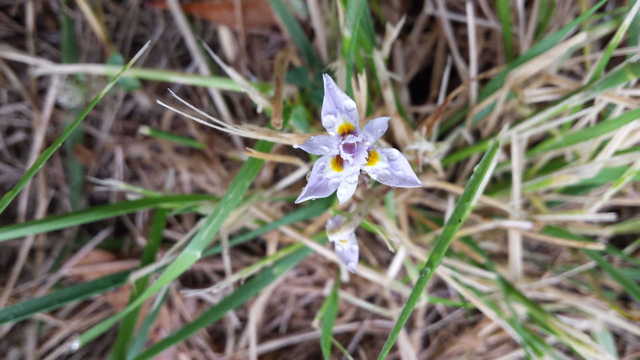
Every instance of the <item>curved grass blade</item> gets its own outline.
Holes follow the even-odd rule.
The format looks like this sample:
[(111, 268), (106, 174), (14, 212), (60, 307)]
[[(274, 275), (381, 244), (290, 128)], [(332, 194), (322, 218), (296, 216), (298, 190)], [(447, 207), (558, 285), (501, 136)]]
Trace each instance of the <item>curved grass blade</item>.
[(422, 294), (428, 282), (443, 259), (456, 233), (469, 215), (477, 200), (484, 190), (496, 167), (500, 145), (498, 141), (493, 141), (473, 173), (462, 194), (458, 200), (451, 216), (445, 225), (430, 254), (419, 273), (419, 277), (392, 330), (377, 358), (384, 360), (395, 343), (400, 332), (411, 314)]
[[(597, 263), (599, 267), (603, 270), (614, 280), (620, 284), (630, 296), (634, 298), (638, 302), (640, 302), (640, 285), (605, 259), (600, 252), (592, 250), (582, 250), (584, 253)], [(585, 241), (590, 241), (589, 239), (569, 232), (559, 227), (547, 226), (543, 231), (544, 234), (576, 240)]]
[(183, 327), (179, 330), (155, 344), (135, 358), (135, 360), (151, 359), (152, 358), (166, 349), (186, 339), (198, 331), (216, 322), (224, 316), (227, 312), (240, 306), (257, 294), (263, 289), (289, 270), (311, 253), (311, 250), (299, 244), (294, 245), (297, 249), (292, 253), (281, 259), (272, 265), (264, 269), (257, 275), (239, 287), (232, 293), (203, 313), (196, 319)]
[(320, 313), (322, 326), (321, 329), (321, 338), (320, 343), (323, 356), (325, 360), (331, 360), (331, 350), (333, 329), (338, 312), (338, 307), (339, 303), (338, 292), (340, 285), (339, 276), (335, 282), (329, 295), (326, 299), (321, 309)]
[(99, 294), (119, 286), (125, 283), (131, 271), (124, 271), (110, 275), (91, 281), (72, 286), (66, 288), (38, 298), (29, 300), (0, 309), (0, 324), (11, 322), (16, 322), (34, 315), (38, 313), (58, 308), (70, 302), (79, 301), (86, 299), (96, 294)]
[(155, 129), (145, 125), (140, 127), (138, 131), (139, 133), (156, 138), (165, 140), (184, 146), (194, 148), (199, 150), (203, 150), (206, 146), (204, 144), (192, 138), (178, 135), (168, 132)]
[[(320, 216), (322, 214), (327, 210), (333, 201), (333, 197), (331, 197), (314, 200), (308, 205), (300, 209), (294, 211), (277, 220), (270, 222), (259, 228), (237, 236), (229, 240), (229, 246), (235, 246), (244, 243), (268, 232), (289, 224), (302, 221)], [(203, 253), (203, 256), (209, 256), (222, 253), (222, 245), (216, 245)]]
[[(577, 105), (591, 100), (603, 92), (635, 80), (640, 77), (640, 62), (630, 62), (623, 65), (619, 68), (607, 74), (598, 81), (588, 85), (579, 92), (552, 106), (533, 116), (530, 120), (535, 118), (536, 124), (540, 122), (564, 111), (569, 111), (573, 107)], [(491, 139), (485, 139), (447, 156), (442, 161), (443, 166), (452, 165), (472, 155), (483, 151), (487, 149)], [(520, 131), (525, 130), (516, 128), (525, 122), (516, 125), (511, 131)], [(510, 141), (507, 136), (505, 143)]]
[[(0, 310), (0, 323), (18, 321), (32, 316), (37, 313), (57, 308), (67, 303), (82, 300), (89, 296), (95, 295), (122, 285), (126, 282), (130, 271), (120, 274), (109, 275), (95, 280), (59, 290), (39, 298), (28, 300)], [(229, 241), (229, 246), (232, 247), (244, 243), (281, 226), (287, 225), (319, 216), (331, 205), (332, 198), (326, 198), (313, 201), (309, 205), (290, 213), (275, 221), (269, 223), (257, 229), (238, 236)], [(221, 252), (221, 247), (217, 246), (206, 251), (203, 255), (208, 256), (217, 254)]]
[(113, 87), (125, 71), (131, 67), (149, 47), (150, 43), (148, 41), (129, 62), (116, 75), (94, 98), (86, 108), (77, 116), (75, 120), (64, 129), (62, 134), (54, 140), (54, 141), (49, 147), (45, 149), (18, 181), (15, 186), (0, 198), (0, 214), (4, 211), (11, 202), (40, 170), (53, 155), (73, 133), (79, 126), (87, 116)]
[(160, 310), (166, 299), (169, 287), (165, 287), (156, 298), (151, 309), (136, 332), (134, 337), (131, 341), (131, 345), (127, 350), (127, 360), (132, 360), (143, 351), (153, 325), (159, 314)]
[[(161, 209), (154, 212), (148, 241), (143, 252), (140, 263), (140, 267), (147, 266), (154, 262), (161, 243), (168, 213), (167, 209)], [(141, 307), (139, 306), (125, 317), (121, 323), (113, 349), (109, 359), (117, 359), (126, 360), (128, 352), (129, 345), (133, 336)], [(146, 275), (134, 282), (129, 302), (134, 301), (148, 286), (150, 275)]]
[(618, 129), (640, 118), (640, 109), (636, 109), (627, 112), (615, 118), (602, 121), (592, 126), (581, 129), (573, 132), (562, 134), (563, 135), (543, 142), (527, 153), (527, 156), (537, 155), (542, 153), (567, 147), (581, 143), (605, 135)]
[[(177, 257), (163, 272), (157, 280), (123, 310), (99, 323), (78, 337), (72, 345), (77, 348), (81, 347), (105, 332), (130, 312), (139, 306), (146, 300), (157, 293), (187, 270), (200, 259), (205, 249), (213, 239), (229, 215), (241, 202), (247, 190), (264, 164), (263, 160), (255, 158), (249, 158), (242, 167), (236, 176), (225, 194), (214, 211), (205, 218), (203, 225), (193, 239)], [(274, 144), (266, 141), (259, 141), (256, 145), (256, 151), (269, 152)]]
[(292, 40), (304, 58), (306, 62), (312, 69), (316, 70), (320, 69), (322, 65), (319, 60), (320, 58), (316, 53), (311, 42), (307, 37), (302, 28), (294, 16), (289, 11), (284, 3), (280, 0), (269, 0), (272, 9), (285, 26)]
[(608, 44), (604, 52), (595, 66), (590, 79), (589, 82), (597, 81), (603, 74), (607, 65), (612, 57), (615, 50), (620, 44), (640, 9), (640, 2), (636, 1), (625, 17), (615, 34)]
[(164, 206), (170, 206), (174, 207), (187, 205), (191, 203), (211, 200), (212, 198), (206, 195), (172, 195), (168, 196), (163, 196), (144, 198), (136, 200), (119, 202), (118, 203), (98, 206), (83, 210), (60, 215), (52, 216), (33, 221), (7, 226), (0, 228), (0, 242), (22, 237), (66, 228), (106, 219), (147, 209)]

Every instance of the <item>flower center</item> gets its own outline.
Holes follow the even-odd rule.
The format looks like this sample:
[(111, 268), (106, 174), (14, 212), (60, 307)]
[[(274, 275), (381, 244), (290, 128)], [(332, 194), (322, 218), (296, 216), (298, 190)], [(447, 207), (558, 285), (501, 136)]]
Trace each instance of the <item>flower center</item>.
[(341, 144), (342, 148), (342, 152), (345, 154), (353, 156), (355, 153), (357, 148), (357, 144), (354, 142), (345, 142)]

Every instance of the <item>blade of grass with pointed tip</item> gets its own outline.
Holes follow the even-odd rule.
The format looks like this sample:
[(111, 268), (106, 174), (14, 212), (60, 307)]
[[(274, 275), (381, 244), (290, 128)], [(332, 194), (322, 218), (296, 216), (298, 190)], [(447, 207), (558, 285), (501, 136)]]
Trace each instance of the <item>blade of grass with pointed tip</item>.
[(621, 24), (612, 38), (609, 42), (605, 50), (595, 66), (590, 79), (589, 82), (593, 82), (602, 77), (606, 67), (610, 60), (616, 48), (619, 46), (634, 20), (640, 9), (640, 1), (636, 1), (625, 17)]
[(119, 202), (114, 204), (103, 205), (61, 215), (50, 216), (42, 219), (7, 226), (0, 228), (0, 242), (31, 235), (63, 229), (70, 227), (106, 219), (139, 211), (152, 208), (165, 206), (172, 207), (178, 207), (193, 203), (211, 200), (212, 198), (206, 195), (171, 195), (167, 196), (163, 196), (144, 198), (136, 200)]
[(124, 72), (131, 67), (148, 48), (150, 43), (146, 43), (143, 47), (116, 75), (113, 80), (108, 83), (94, 98), (86, 108), (77, 116), (73, 122), (64, 129), (61, 135), (54, 140), (52, 144), (43, 151), (18, 181), (15, 186), (0, 198), (0, 215), (12, 201), (47, 162), (74, 132), (88, 115), (112, 88)]
[(612, 119), (607, 119), (596, 124), (573, 132), (565, 133), (560, 136), (546, 140), (529, 151), (526, 156), (534, 156), (546, 152), (572, 146), (605, 135), (618, 129), (640, 118), (640, 109), (636, 109), (627, 112), (619, 116)]
[[(118, 321), (149, 298), (176, 279), (200, 259), (205, 249), (214, 238), (228, 216), (241, 202), (246, 192), (264, 164), (263, 160), (255, 158), (249, 158), (242, 167), (232, 182), (225, 195), (211, 214), (206, 217), (202, 226), (198, 232), (187, 246), (163, 272), (158, 279), (122, 311), (104, 320), (79, 336), (73, 345), (83, 346), (111, 328)], [(269, 152), (274, 144), (266, 141), (258, 141), (255, 146), (256, 150), (262, 152)]]
[[(149, 265), (154, 262), (162, 239), (162, 235), (165, 228), (168, 211), (164, 209), (158, 209), (153, 216), (149, 237), (141, 258), (140, 267)], [(128, 352), (129, 345), (133, 336), (140, 312), (141, 305), (128, 314), (122, 321), (118, 333), (116, 340), (112, 348), (113, 349), (110, 355), (110, 359), (121, 360), (126, 360)], [(150, 274), (136, 280), (133, 285), (129, 302), (132, 302), (147, 288)]]
[(192, 138), (178, 135), (172, 133), (159, 130), (152, 128), (148, 126), (141, 126), (138, 131), (139, 133), (159, 139), (166, 140), (180, 145), (197, 149), (201, 150), (205, 148), (205, 145)]
[(290, 12), (281, 0), (269, 0), (272, 9), (284, 25), (289, 35), (308, 65), (315, 71), (320, 69), (322, 66), (310, 40), (307, 37), (302, 28), (294, 16)]
[(0, 324), (11, 322), (16, 322), (34, 315), (38, 313), (54, 309), (62, 306), (70, 302), (78, 301), (86, 299), (96, 294), (99, 294), (119, 286), (125, 283), (131, 271), (125, 271), (110, 275), (91, 281), (72, 286), (59, 290), (47, 295), (8, 306), (0, 309)]
[(321, 335), (320, 344), (324, 360), (331, 360), (331, 350), (333, 329), (338, 312), (338, 303), (339, 305), (338, 290), (340, 286), (339, 276), (334, 283), (331, 291), (322, 306), (320, 311), (321, 321)]
[(501, 24), (502, 31), (503, 47), (505, 53), (505, 57), (507, 64), (513, 60), (515, 53), (513, 43), (513, 27), (511, 3), (509, 0), (497, 0), (496, 3), (497, 16)]
[(311, 250), (299, 244), (291, 246), (296, 247), (295, 251), (268, 267), (264, 269), (257, 275), (236, 289), (234, 292), (227, 296), (217, 304), (205, 311), (193, 321), (187, 324), (172, 334), (166, 337), (143, 352), (134, 359), (136, 360), (150, 359), (166, 349), (186, 339), (202, 329), (216, 322), (224, 316), (227, 312), (240, 306), (256, 295), (263, 289), (292, 268), (308, 255), (311, 253)]
[(468, 217), (477, 200), (484, 190), (493, 173), (497, 162), (500, 145), (499, 141), (493, 141), (490, 145), (489, 149), (476, 167), (462, 194), (458, 200), (452, 214), (446, 223), (426, 261), (420, 271), (419, 277), (392, 330), (377, 358), (384, 359), (392, 348), (400, 332), (411, 314), (422, 294), (428, 282), (443, 259), (458, 230)]
[(364, 71), (368, 62), (371, 62), (374, 45), (374, 35), (368, 0), (353, 0), (347, 2), (346, 19), (348, 29), (342, 40), (343, 53), (347, 64), (346, 71), (345, 92), (352, 97), (353, 91), (351, 81), (354, 73)]

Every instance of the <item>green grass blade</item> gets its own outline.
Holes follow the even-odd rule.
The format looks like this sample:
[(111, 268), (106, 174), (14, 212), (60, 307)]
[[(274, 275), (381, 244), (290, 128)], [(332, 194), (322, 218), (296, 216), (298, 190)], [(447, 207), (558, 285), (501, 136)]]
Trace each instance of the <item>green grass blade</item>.
[(589, 82), (592, 82), (602, 77), (606, 67), (610, 60), (615, 50), (620, 44), (640, 9), (640, 1), (636, 1), (633, 6), (627, 14), (611, 40), (609, 42), (604, 52), (596, 64)]
[(535, 34), (535, 39), (538, 39), (541, 35), (545, 33), (552, 17), (554, 10), (556, 6), (556, 0), (542, 0), (539, 2), (538, 13), (538, 23)]
[[(206, 76), (161, 69), (133, 67), (127, 70), (121, 77), (124, 78), (164, 82), (175, 84), (204, 87), (209, 87), (227, 91), (241, 92), (245, 91), (235, 81), (227, 77), (215, 76)], [(59, 74), (82, 74), (106, 76), (110, 77), (117, 75), (121, 68), (120, 66), (104, 64), (87, 63), (89, 64), (69, 64), (55, 65), (33, 71), (36, 75)], [(271, 85), (266, 83), (253, 83), (254, 86), (261, 91), (267, 93), (272, 90)]]
[(419, 277), (414, 287), (382, 349), (378, 356), (378, 359), (385, 359), (395, 342), (401, 330), (408, 319), (421, 296), (428, 282), (443, 259), (456, 233), (470, 213), (477, 200), (482, 193), (492, 175), (494, 169), (496, 165), (500, 146), (499, 142), (494, 141), (477, 166), (465, 188), (463, 193), (458, 200), (451, 216), (444, 226), (443, 230), (437, 239), (435, 245), (425, 263), (420, 271)]
[[(592, 250), (583, 250), (584, 253), (597, 263), (600, 268), (606, 272), (609, 276), (623, 287), (627, 293), (637, 301), (640, 302), (640, 285), (628, 277), (608, 261), (600, 254), (602, 253)], [(547, 226), (544, 230), (543, 233), (558, 237), (576, 240), (587, 241), (591, 241), (583, 236), (576, 235), (558, 227)]]
[(154, 324), (167, 297), (168, 287), (159, 293), (159, 295), (154, 303), (152, 308), (149, 312), (136, 332), (134, 337), (131, 341), (131, 345), (128, 350), (127, 355), (127, 360), (132, 360), (143, 351), (153, 324)]
[[(256, 238), (261, 235), (282, 226), (317, 217), (326, 211), (332, 203), (333, 198), (325, 198), (311, 201), (311, 204), (284, 216), (280, 219), (269, 223), (257, 229), (238, 236), (229, 241), (229, 246), (232, 247)], [(39, 298), (26, 301), (0, 310), (0, 323), (9, 321), (13, 321), (9, 314), (18, 311), (22, 311), (17, 309), (30, 309), (20, 316), (20, 320), (29, 317), (37, 313), (59, 307), (69, 302), (82, 300), (87, 297), (76, 298), (72, 295), (65, 295), (66, 292), (71, 290), (63, 289), (53, 293)], [(92, 281), (78, 285), (78, 294), (84, 294), (85, 292), (90, 296), (106, 291), (114, 287), (120, 286), (126, 282), (129, 272), (125, 272), (124, 275), (118, 277), (114, 280), (109, 280), (113, 275), (106, 276)], [(217, 254), (221, 252), (221, 247), (217, 246), (210, 249), (202, 255), (209, 256)], [(53, 299), (65, 298), (69, 298), (57, 305), (56, 300), (52, 300), (50, 304), (45, 300), (49, 298)], [(44, 304), (48, 306), (35, 306), (38, 304)], [(462, 306), (452, 304), (449, 306)], [(150, 199), (142, 199), (146, 202)], [(141, 200), (135, 200), (136, 203)]]
[(316, 70), (320, 69), (322, 65), (320, 61), (320, 57), (316, 54), (311, 42), (307, 37), (304, 31), (294, 16), (290, 12), (281, 0), (269, 0), (272, 9), (284, 25), (293, 42), (296, 46), (307, 63), (312, 69)]
[(148, 126), (141, 126), (138, 131), (142, 134), (156, 138), (170, 141), (177, 144), (201, 150), (205, 148), (205, 145), (192, 138), (178, 135), (172, 133), (159, 130), (152, 128)]
[[(538, 123), (545, 119), (549, 119), (554, 116), (564, 111), (569, 111), (578, 104), (583, 103), (610, 89), (620, 86), (628, 82), (633, 81), (640, 77), (640, 62), (634, 63), (627, 63), (615, 70), (607, 74), (601, 79), (594, 83), (587, 86), (575, 95), (568, 98), (553, 106), (548, 108), (528, 119), (529, 120), (533, 119)], [(486, 150), (491, 139), (485, 139), (447, 156), (442, 160), (442, 164), (445, 166), (454, 164), (472, 155)], [(505, 139), (506, 143), (511, 140)]]
[(345, 92), (351, 96), (353, 95), (351, 80), (355, 72), (365, 71), (367, 63), (371, 61), (375, 43), (375, 39), (368, 1), (364, 0), (353, 0), (347, 2), (346, 15), (347, 27), (348, 29), (344, 35), (342, 41), (343, 53), (347, 64), (346, 71)]
[(339, 303), (338, 292), (340, 285), (339, 277), (337, 278), (328, 297), (326, 299), (321, 309), (321, 338), (320, 343), (323, 356), (325, 360), (331, 360), (331, 350), (333, 329), (338, 312), (338, 307)]
[[(115, 315), (101, 322), (79, 336), (75, 345), (82, 346), (108, 330), (118, 321), (149, 298), (158, 292), (190, 268), (201, 256), (205, 248), (213, 239), (232, 210), (240, 204), (244, 195), (264, 164), (262, 159), (250, 158), (242, 167), (234, 179), (225, 195), (213, 212), (207, 216), (202, 227), (189, 244), (163, 272), (158, 279), (122, 311)], [(265, 141), (259, 141), (256, 145), (256, 151), (269, 152), (274, 144)]]
[[(552, 48), (562, 41), (580, 25), (593, 17), (597, 10), (606, 4), (607, 0), (601, 0), (589, 10), (583, 13), (578, 17), (555, 32), (547, 36), (535, 44), (528, 50), (506, 66), (506, 68), (494, 77), (484, 86), (480, 89), (478, 101), (480, 102), (492, 95), (503, 86), (510, 72), (540, 55)], [(444, 122), (442, 127), (438, 130), (442, 133), (449, 130), (461, 121), (465, 119), (468, 109), (465, 109), (453, 116), (448, 121)], [(494, 104), (488, 105), (484, 110), (479, 111), (473, 119), (474, 124), (489, 115)], [(485, 146), (481, 151), (486, 150)]]
[[(259, 228), (237, 236), (229, 240), (229, 246), (235, 246), (244, 243), (268, 232), (283, 226), (302, 221), (320, 216), (329, 208), (333, 201), (331, 197), (314, 200), (308, 205), (294, 211), (277, 220), (270, 222)], [(209, 256), (222, 253), (222, 245), (217, 245), (204, 252), (203, 256)]]
[[(73, 150), (79, 145), (84, 143), (84, 130), (79, 126), (69, 137), (64, 145), (66, 176), (69, 182), (69, 199), (72, 211), (78, 210), (84, 207), (84, 198), (85, 170), (83, 165), (77, 158)], [(60, 50), (61, 49), (62, 63), (74, 63), (78, 62), (78, 50), (76, 42), (75, 22), (73, 18), (68, 14), (67, 7), (63, 5), (60, 16), (61, 38)], [(84, 93), (86, 88), (86, 81), (82, 76), (77, 75), (64, 80)], [(64, 120), (65, 124), (71, 122), (74, 117), (78, 116), (83, 109), (79, 106), (69, 110), (68, 118)], [(119, 69), (124, 65), (124, 61), (120, 64)]]
[(166, 196), (153, 197), (98, 206), (83, 210), (60, 215), (52, 216), (41, 219), (18, 224), (11, 225), (0, 228), (0, 242), (22, 237), (66, 228), (106, 219), (135, 212), (142, 210), (163, 206), (170, 206), (174, 207), (187, 205), (196, 202), (211, 200), (211, 197), (204, 195), (172, 195)]
[(18, 181), (17, 184), (0, 198), (0, 214), (5, 210), (12, 201), (55, 153), (73, 133), (79, 126), (87, 116), (112, 88), (124, 72), (133, 65), (149, 46), (148, 42), (131, 60), (131, 61), (118, 72), (112, 81), (111, 81), (99, 92), (85, 109), (75, 119), (71, 124), (64, 129), (61, 135), (54, 140), (52, 144), (41, 153), (36, 160), (23, 175)]
[[(153, 217), (148, 241), (144, 249), (140, 264), (140, 268), (149, 265), (155, 261), (156, 255), (161, 243), (165, 227), (168, 210), (160, 209), (154, 213)], [(112, 359), (117, 359), (126, 360), (130, 342), (133, 336), (141, 307), (139, 306), (125, 317), (122, 322), (110, 357)], [(129, 302), (131, 302), (147, 288), (150, 274), (135, 280)]]
[(125, 283), (129, 275), (130, 271), (126, 271), (102, 277), (98, 279), (61, 289), (41, 297), (29, 300), (0, 309), (0, 324), (19, 321), (23, 319), (28, 318), (38, 313), (58, 308), (70, 302), (79, 301), (86, 299), (96, 294), (99, 294), (119, 286)]
[(582, 142), (588, 141), (614, 131), (640, 118), (640, 109), (634, 109), (636, 110), (629, 111), (615, 118), (602, 121), (593, 126), (581, 129), (577, 131), (561, 135), (561, 136), (547, 140), (534, 148), (528, 152), (527, 156), (537, 155), (542, 153), (567, 147), (578, 144)]
[(513, 43), (513, 28), (511, 2), (508, 0), (497, 0), (496, 3), (497, 15), (499, 20), (501, 24), (502, 30), (503, 46), (507, 63), (511, 62), (514, 58), (515, 53)]
[(198, 331), (214, 323), (223, 317), (227, 312), (240, 306), (260, 292), (264, 288), (281, 276), (297, 264), (311, 252), (309, 249), (300, 245), (293, 245), (299, 249), (278, 261), (271, 266), (264, 269), (257, 275), (212, 307), (201, 314), (198, 318), (184, 326), (179, 330), (155, 344), (134, 359), (137, 360), (150, 359), (166, 349), (186, 339)]

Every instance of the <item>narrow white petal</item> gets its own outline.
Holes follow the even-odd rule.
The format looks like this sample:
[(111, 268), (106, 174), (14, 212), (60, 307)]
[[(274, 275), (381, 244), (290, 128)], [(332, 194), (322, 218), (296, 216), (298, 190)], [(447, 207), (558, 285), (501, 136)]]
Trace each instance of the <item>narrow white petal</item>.
[(309, 176), (307, 184), (295, 202), (298, 203), (308, 200), (330, 196), (337, 188), (341, 184), (342, 174), (332, 170), (330, 165), (331, 159), (334, 157), (329, 155), (320, 157), (314, 164), (312, 170)]
[(339, 186), (337, 190), (337, 196), (340, 204), (344, 204), (352, 197), (355, 192), (357, 188), (359, 175), (359, 169), (356, 171), (354, 171), (350, 174), (343, 177)]
[(359, 132), (359, 116), (355, 102), (344, 93), (335, 83), (329, 75), (323, 73), (324, 91), (324, 95), (321, 113), (322, 124), (330, 135), (337, 135), (341, 126), (346, 123), (351, 124), (355, 132)]
[[(414, 172), (409, 163), (402, 153), (396, 149), (392, 148), (385, 148), (381, 149), (370, 149), (369, 162), (363, 168), (373, 179), (388, 186), (409, 188), (422, 186), (422, 184)], [(372, 151), (378, 153), (371, 155)], [(372, 158), (376, 161), (371, 160)]]
[(313, 136), (307, 139), (304, 143), (293, 147), (301, 149), (308, 153), (316, 155), (333, 155), (338, 154), (340, 147), (340, 139), (334, 136), (328, 135), (320, 135), (316, 136)]
[(388, 128), (390, 117), (380, 117), (370, 120), (365, 126), (363, 132), (366, 139), (368, 145), (372, 145), (374, 143), (381, 137), (382, 137)]
[(351, 227), (344, 228), (346, 220), (343, 216), (338, 215), (331, 218), (327, 223), (326, 227), (329, 240), (334, 243), (336, 254), (340, 260), (347, 268), (350, 272), (355, 272), (356, 270), (359, 258), (359, 248), (356, 236), (355, 235), (355, 228)]

